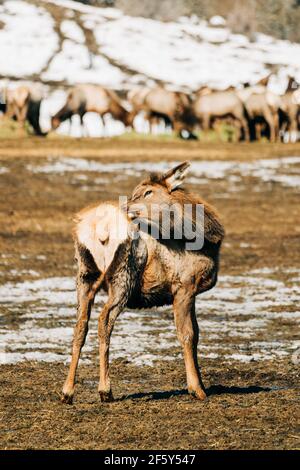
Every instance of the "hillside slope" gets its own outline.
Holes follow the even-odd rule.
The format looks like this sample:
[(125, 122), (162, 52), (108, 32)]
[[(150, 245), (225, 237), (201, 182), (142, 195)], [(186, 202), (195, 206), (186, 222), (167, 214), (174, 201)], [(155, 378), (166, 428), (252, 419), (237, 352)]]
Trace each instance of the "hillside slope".
[(0, 78), (34, 80), (38, 79), (44, 84), (72, 84), (78, 82), (92, 82), (118, 89), (127, 89), (136, 84), (164, 83), (173, 88), (193, 90), (206, 83), (221, 88), (247, 81), (254, 82), (272, 70), (277, 72), (277, 79), (273, 79), (273, 89), (279, 92), (283, 91), (288, 73), (300, 78), (300, 45), (278, 40), (258, 33), (255, 42), (250, 42), (247, 37), (231, 33), (220, 17), (214, 17), (209, 23), (196, 17), (182, 18), (177, 22), (163, 22), (140, 18), (126, 16), (118, 9), (92, 7), (68, 0), (7, 0), (0, 5)]

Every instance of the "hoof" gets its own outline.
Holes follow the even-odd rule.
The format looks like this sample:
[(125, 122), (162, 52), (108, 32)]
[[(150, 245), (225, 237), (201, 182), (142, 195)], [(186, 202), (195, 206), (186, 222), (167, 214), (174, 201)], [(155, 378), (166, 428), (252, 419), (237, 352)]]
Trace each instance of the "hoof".
[(111, 391), (111, 390), (109, 391), (99, 391), (99, 395), (101, 403), (102, 402), (112, 402), (114, 400), (113, 395)]
[(193, 389), (188, 389), (189, 394), (195, 398), (203, 401), (207, 399), (207, 396), (204, 390), (200, 389), (192, 390)]
[(63, 393), (62, 397), (61, 398), (61, 402), (67, 404), (72, 405), (73, 403), (73, 395), (71, 395)]

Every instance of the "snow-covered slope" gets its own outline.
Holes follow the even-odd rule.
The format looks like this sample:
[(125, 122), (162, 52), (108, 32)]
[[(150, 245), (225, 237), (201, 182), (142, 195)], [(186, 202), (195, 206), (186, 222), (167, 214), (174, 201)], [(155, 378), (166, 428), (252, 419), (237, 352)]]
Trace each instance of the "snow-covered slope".
[(7, 1), (0, 5), (0, 73), (3, 77), (8, 76), (24, 77), (41, 72), (58, 48), (58, 39), (56, 34), (54, 34), (54, 20), (45, 9), (37, 8), (29, 3), (20, 1)]
[(257, 34), (255, 42), (250, 42), (245, 36), (232, 34), (220, 18), (214, 18), (209, 22), (203, 21), (196, 17), (182, 18), (177, 22), (163, 22), (125, 16), (120, 10), (87, 6), (70, 0), (6, 0), (0, 6), (0, 77), (9, 79), (18, 78), (29, 80), (38, 78), (45, 83), (71, 84), (78, 82), (93, 82), (120, 89), (127, 89), (136, 84), (152, 84), (156, 82), (162, 82), (173, 88), (193, 90), (204, 84), (221, 88), (247, 81), (254, 82), (268, 73), (271, 65), (278, 66), (278, 74), (271, 85), (275, 91), (282, 92), (286, 83), (286, 76), (290, 74), (300, 78), (300, 45)]
[[(269, 73), (271, 69), (276, 71), (269, 85), (273, 92), (283, 93), (287, 83), (287, 76), (292, 75), (300, 81), (300, 45), (257, 34), (255, 43), (244, 36), (234, 34), (227, 28), (224, 18), (214, 17), (208, 22), (195, 17), (181, 18), (176, 22), (161, 22), (138, 17), (127, 17), (118, 9), (93, 7), (69, 0), (4, 0), (0, 5), (0, 85), (17, 86), (21, 81), (40, 81), (44, 86), (44, 98), (41, 110), (41, 125), (44, 130), (50, 129), (50, 116), (56, 113), (65, 102), (66, 88), (61, 86), (84, 82), (96, 83), (120, 90), (127, 90), (137, 85), (152, 85), (162, 83), (169, 88), (190, 92), (206, 84), (220, 89), (246, 82), (254, 83)], [(125, 127), (107, 116), (104, 130), (98, 116), (89, 112), (84, 119), (90, 136), (121, 134)], [(68, 122), (63, 123), (57, 131), (62, 134), (67, 133), (77, 136), (83, 133), (78, 121), (74, 117), (71, 130)], [(148, 131), (147, 124), (139, 115), (134, 122), (138, 131)]]

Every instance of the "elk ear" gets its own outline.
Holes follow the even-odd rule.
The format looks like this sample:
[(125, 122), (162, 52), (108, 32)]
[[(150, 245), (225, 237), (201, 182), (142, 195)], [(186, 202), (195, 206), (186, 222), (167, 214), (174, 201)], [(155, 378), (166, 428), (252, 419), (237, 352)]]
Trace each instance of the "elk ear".
[(163, 180), (164, 180), (169, 192), (171, 192), (181, 185), (183, 182), (187, 172), (190, 165), (190, 163), (186, 161), (173, 168), (167, 172), (163, 175)]

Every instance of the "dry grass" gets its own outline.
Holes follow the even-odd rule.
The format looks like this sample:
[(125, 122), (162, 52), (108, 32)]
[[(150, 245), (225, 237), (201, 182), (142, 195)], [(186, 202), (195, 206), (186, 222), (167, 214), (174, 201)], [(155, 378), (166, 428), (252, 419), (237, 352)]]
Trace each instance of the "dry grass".
[(0, 447), (10, 449), (294, 449), (299, 448), (299, 403), (295, 370), (287, 362), (243, 365), (239, 363), (230, 365), (214, 361), (206, 361), (204, 379), (210, 395), (206, 402), (200, 402), (186, 395), (184, 370), (181, 364), (160, 362), (153, 368), (137, 368), (125, 363), (114, 363), (112, 370), (116, 402), (100, 404), (97, 394), (97, 368), (80, 367), (77, 397), (74, 406), (62, 405), (59, 400), (61, 386), (66, 370), (65, 366), (28, 363), (14, 366), (1, 367), (1, 402)]
[(184, 141), (175, 137), (165, 136), (149, 137), (128, 134), (123, 136), (111, 138), (70, 138), (52, 133), (47, 138), (35, 137), (16, 138), (15, 133), (9, 138), (0, 139), (0, 158), (6, 160), (11, 158), (16, 159), (31, 157), (45, 158), (49, 156), (58, 157), (63, 156), (97, 158), (103, 160), (115, 161), (122, 160), (128, 161), (143, 160), (158, 161), (163, 160), (224, 160), (251, 161), (263, 158), (272, 158), (284, 156), (300, 155), (300, 143), (295, 144), (245, 143), (205, 143), (197, 141)]

